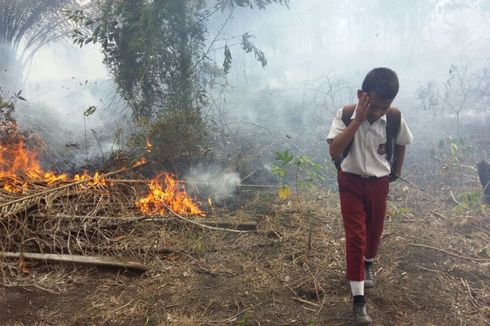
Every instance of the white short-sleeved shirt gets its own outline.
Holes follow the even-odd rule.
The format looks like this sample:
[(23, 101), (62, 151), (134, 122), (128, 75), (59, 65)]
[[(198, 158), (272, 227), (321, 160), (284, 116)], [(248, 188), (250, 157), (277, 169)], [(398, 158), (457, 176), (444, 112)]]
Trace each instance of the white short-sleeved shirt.
[[(384, 115), (371, 125), (366, 119), (359, 127), (354, 137), (352, 145), (348, 154), (342, 162), (341, 167), (342, 171), (359, 175), (380, 177), (388, 175), (391, 171), (390, 165), (386, 158), (386, 145), (387, 141), (386, 132), (386, 115)], [(330, 129), (327, 139), (329, 143), (347, 127), (342, 120), (342, 116), (343, 108), (340, 108), (337, 112)], [(395, 140), (396, 145), (407, 145), (412, 142), (413, 137), (402, 115), (399, 131)], [(355, 110), (350, 119), (354, 119), (356, 112)]]

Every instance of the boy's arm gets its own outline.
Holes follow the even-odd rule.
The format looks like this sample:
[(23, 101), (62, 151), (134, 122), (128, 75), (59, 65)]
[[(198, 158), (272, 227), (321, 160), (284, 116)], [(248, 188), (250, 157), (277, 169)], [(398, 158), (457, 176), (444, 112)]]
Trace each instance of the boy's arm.
[(342, 131), (342, 132), (329, 142), (329, 151), (330, 155), (334, 160), (341, 156), (347, 146), (353, 138), (360, 124), (354, 120), (349, 124), (347, 128)]
[(404, 160), (406, 147), (405, 145), (395, 145), (394, 154), (394, 167), (393, 165), (391, 176), (390, 174), (391, 181), (395, 181), (397, 178), (401, 176), (402, 172), (402, 168)]
[(366, 92), (361, 94), (360, 98), (355, 110), (355, 117), (347, 127), (339, 134), (335, 138), (329, 142), (329, 152), (332, 158), (336, 159), (341, 156), (344, 150), (351, 141), (360, 125), (367, 119), (367, 115), (370, 107), (370, 100)]
[(400, 177), (402, 172), (402, 168), (404, 161), (406, 145), (412, 143), (413, 136), (408, 127), (405, 121), (402, 116), (400, 127), (396, 140), (395, 144), (394, 153), (394, 163), (392, 167), (392, 172), (390, 175), (390, 180), (395, 181), (399, 177)]

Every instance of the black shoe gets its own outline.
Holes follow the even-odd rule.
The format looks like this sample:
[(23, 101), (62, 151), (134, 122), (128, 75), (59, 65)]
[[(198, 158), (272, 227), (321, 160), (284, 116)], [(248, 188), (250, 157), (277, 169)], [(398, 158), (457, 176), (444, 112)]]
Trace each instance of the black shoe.
[(354, 321), (354, 325), (369, 325), (372, 323), (372, 319), (368, 316), (367, 311), (367, 307), (366, 303), (358, 302), (360, 303), (354, 303), (353, 307)]
[(376, 282), (374, 274), (374, 270), (373, 265), (372, 263), (365, 265), (365, 274), (364, 287), (367, 288), (371, 288), (375, 286)]

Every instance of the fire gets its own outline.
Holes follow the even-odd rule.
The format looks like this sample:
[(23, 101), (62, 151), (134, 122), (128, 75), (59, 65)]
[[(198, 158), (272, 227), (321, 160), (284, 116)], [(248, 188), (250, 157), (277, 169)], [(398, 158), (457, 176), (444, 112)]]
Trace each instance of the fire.
[(38, 162), (37, 153), (26, 150), (24, 146), (24, 143), (21, 139), (18, 143), (10, 146), (0, 145), (0, 178), (6, 178), (15, 176), (19, 174), (24, 174), (31, 178), (38, 178), (43, 172)]
[[(178, 180), (170, 173), (163, 173), (152, 179), (149, 185), (150, 192), (146, 197), (139, 200), (136, 204), (139, 209), (144, 213), (148, 215), (162, 215), (170, 209), (174, 212), (179, 214), (204, 216), (204, 212), (195, 204), (185, 191), (179, 189)], [(165, 183), (165, 189), (161, 186)]]
[(86, 183), (90, 186), (103, 186), (107, 185), (108, 182), (106, 178), (102, 176), (99, 172), (97, 172), (92, 176), (86, 171), (85, 170), (83, 174), (77, 174), (73, 177), (73, 181), (77, 181), (88, 180), (93, 179), (91, 180)]
[(56, 175), (56, 174), (52, 172), (48, 172), (44, 174), (44, 178), (45, 182), (49, 185), (51, 185), (60, 181), (65, 181), (68, 179), (68, 175), (64, 173), (60, 175)]
[[(40, 184), (53, 187), (60, 183), (69, 182), (85, 181), (82, 186), (105, 186), (112, 182), (98, 172), (92, 176), (86, 171), (82, 174), (77, 174), (72, 177), (65, 173), (59, 174), (49, 171), (44, 171), (41, 166), (37, 152), (29, 150), (25, 146), (24, 137), (17, 132), (17, 123), (4, 112), (5, 117), (2, 118), (2, 107), (0, 101), (0, 189), (12, 193), (28, 193), (30, 187)], [(161, 215), (170, 210), (178, 214), (204, 216), (204, 212), (199, 208), (179, 185), (179, 181), (171, 173), (161, 173), (149, 183), (149, 195), (137, 201), (136, 206), (144, 213), (148, 215)], [(151, 153), (152, 145), (147, 138), (145, 150)], [(146, 160), (143, 158), (134, 164), (135, 167), (146, 164)]]
[(143, 156), (143, 158), (140, 158), (137, 162), (133, 164), (133, 167), (136, 167), (146, 164), (146, 160)]
[(43, 181), (43, 175), (44, 173), (38, 162), (37, 154), (35, 152), (26, 150), (22, 139), (17, 142), (11, 145), (0, 145), (0, 179), (4, 181), (1, 187), (4, 191), (15, 193), (25, 193), (28, 189), (28, 184), (23, 179)]
[(76, 174), (73, 178), (74, 181), (78, 181), (87, 180), (91, 177), (88, 173), (87, 171), (83, 171), (85, 172), (82, 174)]
[(91, 180), (86, 182), (90, 186), (103, 185), (107, 185), (107, 180), (97, 172), (93, 177), (86, 172), (81, 175), (76, 175), (72, 178), (65, 173), (59, 174), (52, 172), (46, 172), (42, 169), (36, 152), (26, 149), (24, 142), (22, 139), (11, 145), (0, 145), (0, 179), (2, 182), (0, 188), (5, 191), (13, 193), (26, 193), (29, 189), (29, 182), (42, 183), (51, 186), (64, 182), (69, 182), (83, 180)]
[(15, 183), (11, 182), (13, 183), (7, 183), (2, 186), (2, 189), (8, 192), (15, 193), (23, 193), (27, 191), (28, 189), (28, 185), (27, 183), (23, 183), (23, 184), (19, 182)]
[(147, 137), (146, 142), (145, 150), (148, 152), (151, 152), (152, 150), (152, 145)]
[(92, 186), (104, 186), (108, 183), (106, 178), (98, 172), (97, 171), (93, 177), (93, 180), (88, 182), (89, 185)]

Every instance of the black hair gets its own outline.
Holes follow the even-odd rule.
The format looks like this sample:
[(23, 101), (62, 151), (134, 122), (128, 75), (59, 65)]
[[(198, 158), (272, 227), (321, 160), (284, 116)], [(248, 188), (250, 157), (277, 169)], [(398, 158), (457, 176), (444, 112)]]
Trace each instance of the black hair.
[(397, 75), (394, 71), (388, 68), (380, 67), (371, 70), (366, 76), (362, 84), (362, 90), (365, 92), (374, 92), (383, 98), (388, 99), (394, 99), (398, 93), (399, 87), (399, 81)]

